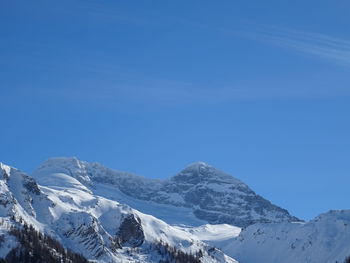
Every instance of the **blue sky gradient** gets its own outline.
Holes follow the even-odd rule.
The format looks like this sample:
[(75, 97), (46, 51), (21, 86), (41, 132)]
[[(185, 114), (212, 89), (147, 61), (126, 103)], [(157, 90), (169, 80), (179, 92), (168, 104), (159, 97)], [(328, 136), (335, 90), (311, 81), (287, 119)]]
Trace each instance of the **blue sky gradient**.
[(47, 158), (55, 156), (74, 156), (83, 160), (100, 162), (111, 168), (128, 171), (149, 177), (163, 178), (171, 176), (193, 161), (204, 161), (243, 180), (258, 193), (303, 219), (309, 219), (330, 209), (350, 209), (347, 199), (350, 180), (350, 138), (350, 38), (348, 13), (350, 2), (346, 1), (262, 1), (55, 1), (48, 0), (28, 1), (12, 0), (0, 2), (0, 38), (1, 144), (0, 161), (30, 172)]

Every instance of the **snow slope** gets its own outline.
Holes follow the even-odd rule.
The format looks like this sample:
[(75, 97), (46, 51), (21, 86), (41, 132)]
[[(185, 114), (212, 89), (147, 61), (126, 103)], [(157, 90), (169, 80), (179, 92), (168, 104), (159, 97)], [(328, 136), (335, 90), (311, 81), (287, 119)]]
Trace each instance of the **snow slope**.
[(238, 236), (241, 232), (241, 228), (226, 224), (213, 225), (209, 224), (207, 224), (200, 226), (196, 227), (180, 226), (175, 226), (178, 228), (185, 231), (189, 232), (194, 235), (202, 241), (215, 247), (220, 247), (227, 244), (227, 241), (229, 241)]
[(242, 263), (269, 262), (290, 263), (290, 262), (307, 263), (335, 263), (336, 261), (342, 263), (346, 257), (350, 256), (350, 210), (342, 210), (340, 211), (332, 211), (322, 214), (310, 222), (304, 223), (288, 223), (258, 224), (250, 226), (243, 230), (238, 237), (226, 241), (218, 246), (227, 254), (234, 257)]

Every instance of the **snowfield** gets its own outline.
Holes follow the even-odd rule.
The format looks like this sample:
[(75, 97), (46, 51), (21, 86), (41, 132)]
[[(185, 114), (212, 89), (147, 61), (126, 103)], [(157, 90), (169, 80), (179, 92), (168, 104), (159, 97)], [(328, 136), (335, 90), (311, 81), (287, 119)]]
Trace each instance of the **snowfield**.
[(350, 255), (350, 210), (341, 210), (339, 211), (332, 211), (322, 214), (310, 222), (304, 223), (287, 223), (259, 224), (250, 226), (243, 230), (239, 236), (223, 243), (219, 247), (227, 254), (234, 257), (241, 262), (245, 263), (264, 262), (305, 262), (312, 263), (323, 262), (327, 263), (344, 262), (344, 259)]

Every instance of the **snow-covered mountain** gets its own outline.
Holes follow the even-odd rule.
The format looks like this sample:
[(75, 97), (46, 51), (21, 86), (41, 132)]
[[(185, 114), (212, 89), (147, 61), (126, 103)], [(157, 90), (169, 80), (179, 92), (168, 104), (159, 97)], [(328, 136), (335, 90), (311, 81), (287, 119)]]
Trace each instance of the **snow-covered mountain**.
[(133, 209), (126, 205), (94, 194), (85, 186), (73, 177), (62, 173), (49, 174), (45, 185), (38, 185), (34, 179), (14, 168), (1, 164), (0, 169), (0, 213), (1, 219), (0, 234), (2, 238), (1, 250), (3, 256), (18, 244), (11, 238), (7, 231), (11, 226), (20, 227), (25, 223), (33, 226), (39, 231), (53, 237), (66, 247), (76, 252), (82, 253), (86, 258), (103, 262), (156, 262), (167, 257), (165, 250), (169, 249), (170, 253), (173, 249), (189, 254), (195, 254), (200, 253), (202, 262), (236, 262), (236, 261), (205, 243), (188, 231), (169, 225), (161, 220)]
[[(189, 224), (199, 225), (204, 223), (217, 224), (231, 224), (236, 226), (243, 227), (259, 222), (285, 222), (300, 221), (299, 219), (290, 215), (288, 211), (272, 204), (267, 200), (257, 194), (241, 181), (211, 166), (201, 162), (192, 164), (176, 175), (166, 180), (153, 180), (127, 173), (111, 170), (99, 164), (80, 161), (75, 158), (54, 158), (47, 161), (35, 171), (33, 175), (40, 183), (45, 185), (49, 184), (53, 174), (62, 173), (73, 177), (92, 191), (107, 198), (125, 203), (145, 213), (152, 211), (153, 215), (170, 223)], [(178, 218), (179, 210), (188, 216)], [(161, 213), (153, 214), (160, 209)]]
[[(0, 163), (0, 260), (24, 245), (11, 233), (11, 229), (22, 229), (25, 224), (32, 225), (37, 230), (55, 239), (66, 248), (81, 254), (88, 259), (97, 262), (130, 262), (149, 263), (164, 260), (171, 262), (212, 262), (269, 263), (273, 262), (286, 263), (342, 263), (346, 256), (350, 256), (350, 211), (334, 211), (324, 214), (309, 222), (305, 223), (292, 216), (285, 210), (274, 205), (256, 194), (243, 182), (204, 163), (192, 164), (176, 175), (166, 180), (155, 180), (109, 169), (99, 164), (80, 161), (75, 158), (54, 158), (45, 162), (30, 176), (16, 169)], [(55, 248), (48, 248), (54, 255), (62, 262), (62, 255)]]

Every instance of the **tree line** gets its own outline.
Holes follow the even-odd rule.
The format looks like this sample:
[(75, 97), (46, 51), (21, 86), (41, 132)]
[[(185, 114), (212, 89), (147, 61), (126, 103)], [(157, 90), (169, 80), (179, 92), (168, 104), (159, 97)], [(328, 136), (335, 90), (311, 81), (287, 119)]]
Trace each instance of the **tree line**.
[(11, 250), (4, 259), (0, 259), (0, 263), (23, 263), (21, 262), (30, 263), (89, 263), (89, 261), (81, 255), (63, 247), (58, 241), (51, 237), (40, 232), (36, 231), (32, 225), (28, 226), (25, 222), (20, 229), (13, 226), (12, 225), (8, 233), (15, 236), (20, 245), (18, 247)]
[(201, 262), (200, 258), (203, 256), (203, 252), (200, 250), (194, 254), (192, 254), (186, 253), (176, 248), (171, 246), (163, 241), (159, 241), (159, 242), (152, 244), (151, 243), (150, 249), (156, 251), (163, 258), (158, 262), (161, 263), (201, 263)]

